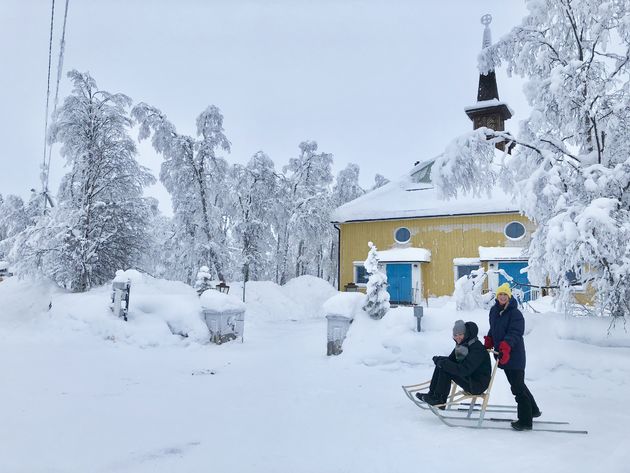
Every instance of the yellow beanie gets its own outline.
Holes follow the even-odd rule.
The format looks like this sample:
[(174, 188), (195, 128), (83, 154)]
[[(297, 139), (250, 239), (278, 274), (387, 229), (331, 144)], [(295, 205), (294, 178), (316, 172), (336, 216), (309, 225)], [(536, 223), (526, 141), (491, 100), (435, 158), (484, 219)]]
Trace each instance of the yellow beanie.
[(507, 295), (507, 296), (511, 298), (512, 297), (512, 293), (509, 284), (506, 282), (501, 285), (497, 288), (496, 293), (497, 296), (502, 293)]

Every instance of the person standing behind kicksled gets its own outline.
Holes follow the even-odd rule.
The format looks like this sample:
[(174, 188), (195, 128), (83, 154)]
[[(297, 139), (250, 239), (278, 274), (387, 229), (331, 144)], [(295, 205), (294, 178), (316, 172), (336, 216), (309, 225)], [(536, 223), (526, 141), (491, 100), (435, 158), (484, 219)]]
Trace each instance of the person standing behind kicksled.
[(518, 307), (517, 300), (513, 297), (508, 283), (504, 283), (497, 288), (496, 304), (491, 308), (489, 315), (490, 328), (487, 336), (484, 337), (484, 348), (489, 349), (494, 348), (499, 354), (499, 368), (504, 370), (517, 404), (517, 410), (518, 420), (510, 424), (516, 430), (532, 430), (532, 419), (538, 417), (542, 414), (524, 381), (525, 374), (526, 356), (523, 337), (524, 333), (524, 318)]

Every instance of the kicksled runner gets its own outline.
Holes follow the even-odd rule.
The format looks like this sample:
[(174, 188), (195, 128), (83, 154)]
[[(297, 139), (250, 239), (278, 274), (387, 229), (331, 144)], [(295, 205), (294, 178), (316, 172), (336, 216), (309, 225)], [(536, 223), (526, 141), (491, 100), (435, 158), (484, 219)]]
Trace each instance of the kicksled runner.
[[(453, 382), (449, 396), (444, 404), (433, 406), (417, 398), (416, 394), (428, 390), (431, 380), (421, 383), (402, 387), (406, 395), (415, 405), (424, 410), (430, 411), (449, 427), (459, 427), (481, 429), (513, 430), (510, 423), (516, 417), (517, 409), (516, 405), (504, 405), (490, 404), (489, 399), (491, 390), (499, 361), (495, 360), (489, 385), (486, 391), (481, 394), (471, 394), (466, 392)], [(578, 434), (588, 434), (587, 430), (575, 430), (568, 428), (569, 422), (559, 421), (533, 420), (532, 431), (536, 431)], [(506, 416), (511, 414), (512, 418)]]

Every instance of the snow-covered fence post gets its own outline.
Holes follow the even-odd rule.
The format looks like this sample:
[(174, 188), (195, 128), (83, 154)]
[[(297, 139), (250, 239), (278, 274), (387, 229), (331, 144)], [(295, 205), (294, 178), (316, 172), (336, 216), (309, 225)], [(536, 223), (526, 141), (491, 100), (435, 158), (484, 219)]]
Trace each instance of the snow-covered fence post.
[(390, 307), (389, 301), (390, 296), (387, 290), (387, 276), (379, 268), (378, 252), (376, 246), (371, 242), (368, 243), (370, 250), (364, 263), (364, 267), (369, 275), (366, 294), (367, 298), (364, 307), (365, 312), (373, 319), (382, 319)]
[(128, 320), (127, 315), (128, 315), (130, 296), (130, 290), (131, 282), (121, 274), (123, 272), (118, 272), (112, 283), (112, 290), (110, 308), (116, 316), (126, 321)]
[(217, 291), (206, 291), (201, 295), (202, 317), (206, 324), (210, 333), (210, 341), (217, 344), (221, 344), (239, 338), (243, 343), (244, 337), (244, 315), (246, 306), (239, 299)]
[(417, 332), (421, 332), (421, 320), (423, 316), (423, 307), (419, 305), (417, 305), (413, 307), (414, 311), (414, 317), (416, 318), (417, 322)]

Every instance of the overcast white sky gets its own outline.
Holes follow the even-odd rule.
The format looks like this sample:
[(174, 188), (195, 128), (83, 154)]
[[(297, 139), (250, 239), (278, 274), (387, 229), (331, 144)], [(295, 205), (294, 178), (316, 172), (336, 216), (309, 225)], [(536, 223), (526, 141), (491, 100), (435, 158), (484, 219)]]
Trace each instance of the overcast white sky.
[[(443, 0), (436, 2), (413, 0), (272, 0), (70, 0), (64, 71), (74, 68), (90, 72), (103, 90), (128, 94), (135, 102), (143, 101), (161, 108), (181, 132), (193, 133), (195, 117), (211, 103), (223, 110), (225, 131), (233, 146), (228, 161), (245, 162), (258, 150), (266, 151), (279, 168), (297, 154), (298, 142), (308, 139), (317, 140), (321, 150), (334, 154), (336, 172), (350, 162), (360, 164), (362, 185), (371, 186), (375, 172), (394, 179), (407, 171), (414, 162), (439, 154), (452, 138), (472, 128), (462, 108), (475, 102), (478, 77), (475, 61), (481, 45), (483, 28), (479, 20), (484, 13), (493, 14), (492, 37), (496, 40), (524, 17), (525, 7), (521, 0)], [(50, 0), (1, 0), (0, 9), (0, 193), (28, 196), (30, 187), (39, 188), (39, 166), (42, 161), (50, 12)], [(527, 113), (521, 80), (497, 71), (500, 96), (517, 112), (507, 128), (514, 130)], [(139, 160), (158, 174), (161, 160), (146, 143), (139, 147)], [(56, 62), (65, 0), (57, 0), (53, 66)], [(56, 189), (64, 168), (53, 148), (52, 191)], [(163, 210), (170, 214), (168, 194), (159, 185), (147, 192), (160, 198)], [(64, 73), (60, 98), (68, 93), (70, 86)]]

